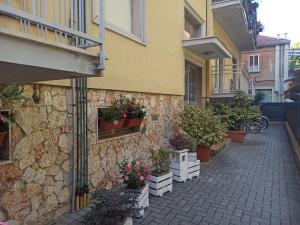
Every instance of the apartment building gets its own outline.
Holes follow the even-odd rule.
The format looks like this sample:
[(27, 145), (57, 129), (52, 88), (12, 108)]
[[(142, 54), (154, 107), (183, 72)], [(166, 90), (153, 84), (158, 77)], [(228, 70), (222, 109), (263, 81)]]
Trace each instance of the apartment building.
[[(118, 180), (118, 164), (124, 159), (142, 159), (149, 161), (148, 155), (151, 148), (169, 145), (169, 139), (175, 135), (178, 115), (186, 102), (201, 106), (212, 98), (232, 97), (237, 90), (249, 91), (253, 82), (242, 64), (241, 52), (255, 49), (257, 30), (256, 8), (250, 0), (232, 1), (211, 0), (150, 0), (70, 0), (58, 1), (0, 0), (0, 84), (17, 83), (24, 85), (27, 96), (34, 96), (34, 104), (25, 104), (15, 110), (16, 125), (11, 128), (7, 137), (8, 147), (0, 149), (6, 152), (5, 157), (0, 158), (0, 194), (1, 198), (0, 211), (0, 221), (13, 218), (26, 224), (45, 224), (55, 220), (62, 215), (76, 209), (76, 198), (91, 192), (97, 188), (111, 188)], [(139, 129), (124, 129), (109, 133), (98, 128), (98, 112), (103, 108), (110, 106), (112, 98), (121, 94), (134, 98), (147, 108), (147, 117)]]
[(257, 38), (257, 49), (249, 51), (242, 52), (242, 62), (248, 66), (248, 70), (251, 77), (255, 78), (256, 82), (255, 91), (256, 94), (261, 93), (263, 94), (262, 102), (280, 102), (284, 101), (284, 92), (288, 89), (288, 85), (285, 81), (288, 77), (288, 64), (289, 56), (290, 40), (283, 38), (278, 38), (260, 35)]

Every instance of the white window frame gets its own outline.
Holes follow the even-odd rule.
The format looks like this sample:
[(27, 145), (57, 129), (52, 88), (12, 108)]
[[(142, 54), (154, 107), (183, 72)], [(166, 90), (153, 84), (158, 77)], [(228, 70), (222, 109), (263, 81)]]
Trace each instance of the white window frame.
[[(254, 55), (249, 55), (248, 58), (248, 71), (251, 72), (260, 72), (260, 55), (258, 54), (252, 54)], [(254, 61), (254, 60), (257, 55), (258, 61), (257, 70), (255, 70), (253, 69), (253, 65), (251, 66), (250, 64), (251, 60), (250, 60), (252, 56), (253, 58), (253, 63)]]
[[(201, 17), (193, 8), (187, 1), (185, 1), (184, 14), (184, 33), (185, 31), (185, 20), (187, 16), (188, 16), (190, 20), (199, 26), (196, 39), (197, 38), (204, 37), (206, 32), (205, 29), (205, 22)], [(188, 13), (188, 15), (185, 14)]]
[[(138, 22), (137, 26), (140, 26), (140, 36), (130, 33), (119, 27), (107, 21), (105, 21), (105, 25), (106, 29), (108, 29), (112, 31), (128, 38), (132, 40), (141, 44), (146, 45), (146, 5), (145, 1), (147, 0), (139, 0), (140, 2), (140, 20), (138, 21), (132, 21), (134, 22)], [(99, 18), (98, 20), (99, 14), (99, 9), (95, 6), (97, 5), (95, 1), (100, 1), (98, 0), (93, 0), (93, 22), (97, 24), (99, 24)], [(134, 1), (138, 1), (136, 0), (131, 0)]]

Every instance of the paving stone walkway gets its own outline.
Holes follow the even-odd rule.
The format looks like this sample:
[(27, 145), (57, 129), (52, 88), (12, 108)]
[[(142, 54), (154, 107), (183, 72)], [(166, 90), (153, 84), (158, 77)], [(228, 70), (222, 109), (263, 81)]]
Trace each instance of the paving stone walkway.
[(300, 181), (285, 129), (283, 123), (272, 123), (271, 126), (260, 134), (248, 134), (244, 144), (232, 143), (217, 156), (207, 166), (201, 166), (201, 174), (199, 178), (183, 183), (175, 183), (174, 188), (172, 193), (168, 193), (161, 198), (157, 197), (151, 197), (150, 202), (150, 206), (146, 211), (144, 219), (134, 219), (134, 225), (175, 225), (179, 224), (186, 225), (194, 224), (205, 225), (211, 224), (216, 225), (226, 225), (230, 224), (241, 225), (268, 225), (300, 225)]

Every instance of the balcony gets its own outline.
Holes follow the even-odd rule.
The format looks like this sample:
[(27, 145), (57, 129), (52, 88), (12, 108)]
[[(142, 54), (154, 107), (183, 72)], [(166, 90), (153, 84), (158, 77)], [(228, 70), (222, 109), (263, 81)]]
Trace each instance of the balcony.
[(238, 65), (240, 64), (234, 64), (232, 65), (220, 65), (211, 67), (211, 73), (213, 78), (213, 82), (212, 97), (215, 98), (223, 98), (234, 97), (237, 91), (240, 90), (252, 96), (254, 93), (255, 80), (250, 77), (246, 67), (244, 64)]
[(218, 37), (214, 36), (213, 37), (209, 37), (201, 38), (202, 37), (183, 40), (182, 43), (184, 48), (187, 49), (197, 55), (206, 59), (207, 59), (227, 58), (231, 57), (231, 53), (219, 39)]
[(253, 49), (256, 45), (257, 29), (257, 16), (256, 5), (249, 0), (212, 0), (212, 9), (216, 18), (224, 29), (235, 43), (241, 51), (245, 51)]
[[(26, 0), (22, 1), (12, 0), (6, 1), (0, 0), (0, 65), (1, 69), (0, 74), (0, 83), (21, 83), (82, 77), (99, 76), (104, 67), (104, 53), (103, 48), (104, 26), (103, 0), (100, 0), (99, 13), (99, 22), (100, 26), (92, 29), (88, 26), (96, 26), (88, 14), (92, 11), (92, 4), (88, 4), (84, 1), (64, 0), (65, 1), (49, 0), (38, 0), (32, 1)], [(90, 33), (91, 29), (94, 33)]]

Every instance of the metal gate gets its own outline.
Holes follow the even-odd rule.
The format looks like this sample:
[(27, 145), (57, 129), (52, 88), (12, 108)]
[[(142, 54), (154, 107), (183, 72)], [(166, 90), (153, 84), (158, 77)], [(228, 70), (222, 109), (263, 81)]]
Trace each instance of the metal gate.
[(287, 116), (287, 105), (290, 103), (262, 103), (262, 113), (263, 115), (268, 117), (270, 121), (286, 121)]

